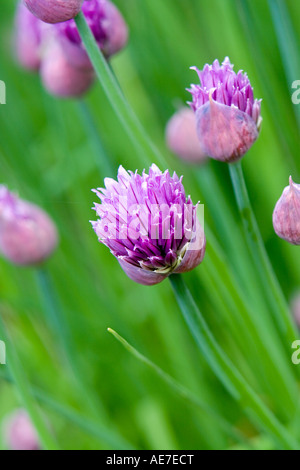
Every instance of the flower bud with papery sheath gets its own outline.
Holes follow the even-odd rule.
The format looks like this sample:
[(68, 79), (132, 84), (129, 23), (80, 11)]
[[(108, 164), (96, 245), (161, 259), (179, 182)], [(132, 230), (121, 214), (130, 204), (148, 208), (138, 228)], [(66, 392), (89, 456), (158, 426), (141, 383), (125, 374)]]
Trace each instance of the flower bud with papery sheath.
[(253, 90), (247, 75), (240, 70), (237, 74), (233, 71), (233, 67), (227, 56), (221, 66), (216, 59), (212, 65), (206, 64), (202, 71), (194, 67), (200, 79), (201, 85), (192, 85), (188, 91), (192, 94), (193, 100), (190, 104), (196, 115), (198, 136), (203, 152), (212, 158), (220, 161), (231, 162), (239, 160), (250, 148), (258, 137), (262, 121), (261, 114), (261, 100), (254, 99)]
[(291, 176), (289, 179), (289, 185), (284, 189), (282, 194), (275, 207), (273, 214), (273, 226), (276, 233), (279, 237), (295, 245), (300, 245), (300, 185), (293, 182)]
[(190, 271), (202, 262), (205, 252), (206, 243), (203, 229), (197, 217), (197, 206), (193, 205), (191, 198), (186, 196), (182, 181), (175, 173), (171, 176), (167, 169), (163, 174), (154, 163), (149, 170), (149, 174), (125, 171), (123, 167), (119, 168), (117, 181), (110, 178), (105, 178), (105, 188), (100, 188), (95, 191), (102, 203), (94, 206), (99, 219), (92, 224), (100, 242), (109, 247), (112, 253), (118, 260), (125, 273), (133, 280), (143, 285), (153, 285), (162, 281), (172, 273), (179, 273)]
[(21, 199), (11, 192), (4, 186), (0, 184), (0, 254), (13, 263), (17, 265), (34, 265), (39, 264), (46, 260), (52, 253), (56, 247), (58, 240), (58, 236), (56, 228), (53, 222), (47, 214), (41, 209), (35, 205)]
[(174, 114), (169, 121), (166, 128), (166, 141), (169, 148), (177, 155), (184, 160), (195, 163), (201, 163), (207, 160), (207, 156), (203, 152), (196, 131), (196, 120), (195, 113), (190, 108), (186, 107), (181, 109)]
[(38, 18), (44, 22), (53, 24), (56, 23), (64, 22), (73, 18), (80, 12), (83, 0), (22, 0), (30, 12)]

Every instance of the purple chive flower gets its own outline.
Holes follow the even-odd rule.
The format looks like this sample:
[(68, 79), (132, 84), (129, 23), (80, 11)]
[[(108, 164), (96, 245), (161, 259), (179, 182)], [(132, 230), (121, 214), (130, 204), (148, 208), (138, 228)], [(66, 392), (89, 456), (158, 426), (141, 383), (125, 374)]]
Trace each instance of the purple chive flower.
[(34, 16), (30, 12), (22, 3), (19, 3), (17, 9), (15, 24), (15, 47), (17, 58), (21, 65), (28, 70), (36, 71), (39, 69), (41, 60), (41, 47), (42, 41), (41, 22)]
[(207, 156), (203, 152), (196, 131), (196, 120), (195, 113), (190, 108), (186, 107), (181, 109), (174, 114), (169, 121), (166, 128), (166, 138), (167, 146), (177, 155), (184, 160), (195, 163), (201, 163), (207, 160)]
[[(94, 36), (99, 47), (107, 58), (118, 52), (126, 45), (128, 37), (128, 31), (127, 26), (122, 16), (117, 8), (112, 3), (107, 0), (86, 0), (83, 5), (82, 10), (88, 24)], [(74, 65), (80, 67), (91, 67), (91, 63), (85, 50), (74, 19), (66, 22), (56, 25), (59, 39), (62, 43), (69, 61)]]
[(233, 67), (227, 56), (221, 66), (216, 59), (212, 65), (206, 64), (202, 71), (193, 66), (199, 77), (201, 85), (192, 85), (188, 91), (192, 94), (193, 101), (189, 104), (196, 114), (198, 137), (204, 153), (217, 160), (231, 162), (238, 160), (248, 151), (258, 137), (262, 119), (260, 114), (261, 110), (261, 100), (254, 99), (253, 90), (247, 75), (240, 70), (237, 74), (233, 71)]
[(53, 24), (63, 22), (69, 20), (73, 18), (80, 12), (82, 4), (84, 0), (22, 0), (30, 12), (38, 18), (44, 22)]
[(57, 245), (58, 237), (56, 227), (48, 215), (40, 208), (26, 201), (21, 200), (4, 186), (0, 184), (0, 253), (14, 264), (21, 265), (35, 265), (43, 262), (51, 255)]
[(40, 450), (40, 446), (37, 434), (26, 411), (22, 409), (15, 411), (8, 416), (5, 420), (2, 427), (3, 437), (5, 442), (7, 446), (10, 450), (20, 450), (29, 451)]
[(297, 326), (300, 327), (300, 292), (298, 289), (298, 291), (294, 293), (290, 302), (290, 309), (293, 317), (295, 321)]
[(279, 237), (295, 245), (300, 245), (300, 185), (293, 182), (290, 175), (289, 181), (289, 185), (284, 189), (282, 194), (275, 207), (273, 214), (273, 226), (276, 233)]
[(127, 172), (123, 167), (119, 168), (117, 181), (110, 178), (104, 179), (105, 187), (94, 191), (101, 200), (101, 204), (95, 203), (95, 209), (99, 219), (92, 224), (100, 242), (109, 247), (112, 253), (118, 260), (125, 273), (133, 280), (144, 285), (153, 285), (159, 283), (172, 273), (179, 273), (191, 270), (201, 263), (204, 256), (206, 243), (203, 229), (198, 220), (196, 212), (198, 207), (193, 205), (191, 198), (186, 196), (182, 181), (175, 173), (171, 176), (168, 170), (162, 173), (154, 163), (149, 170), (149, 175), (144, 172), (140, 175), (136, 172)]

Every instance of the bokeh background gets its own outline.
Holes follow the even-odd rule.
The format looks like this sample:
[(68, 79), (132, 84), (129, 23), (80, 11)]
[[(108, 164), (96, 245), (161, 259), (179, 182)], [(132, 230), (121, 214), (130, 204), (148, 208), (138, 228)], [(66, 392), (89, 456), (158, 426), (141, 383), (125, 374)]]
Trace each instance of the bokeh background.
[[(65, 449), (109, 449), (127, 447), (142, 449), (214, 449), (242, 447), (278, 448), (278, 444), (251, 422), (240, 405), (229, 396), (198, 351), (182, 319), (168, 281), (150, 288), (135, 284), (127, 278), (107, 248), (99, 244), (89, 222), (95, 216), (91, 208), (95, 199), (91, 189), (103, 185), (104, 176), (115, 176), (118, 165), (140, 171), (148, 165), (133, 147), (98, 83), (83, 100), (59, 100), (44, 92), (38, 76), (23, 71), (14, 60), (13, 45), (15, 0), (2, 0), (0, 23), (0, 77), (7, 85), (7, 104), (0, 107), (0, 182), (47, 210), (57, 224), (60, 235), (59, 247), (45, 268), (52, 281), (57, 303), (77, 355), (78, 369), (71, 371), (59, 337), (46, 321), (44, 300), (41, 291), (41, 276), (33, 269), (22, 269), (0, 259), (0, 311), (33, 392), (48, 420), (60, 446)], [(292, 81), (300, 79), (299, 53), (300, 37), (300, 3), (290, 0), (115, 0), (130, 27), (130, 40), (126, 49), (110, 62), (128, 100), (154, 143), (164, 155), (165, 161), (156, 164), (183, 174), (187, 193), (204, 204), (208, 246), (204, 263), (185, 277), (201, 310), (219, 343), (277, 418), (299, 438), (297, 367), (290, 362), (290, 345), (284, 344), (265, 299), (246, 246), (226, 165), (211, 161), (201, 167), (189, 166), (170, 153), (165, 144), (165, 125), (172, 114), (191, 97), (185, 89), (198, 80), (189, 67), (195, 65), (202, 68), (205, 63), (228, 56), (236, 68), (247, 71), (257, 98), (262, 98), (263, 125), (260, 138), (242, 161), (250, 196), (271, 261), (288, 301), (297, 290), (300, 282), (299, 251), (276, 237), (272, 225), (272, 211), (291, 173), (295, 182), (300, 182), (299, 136), (300, 107), (292, 104)], [(123, 348), (106, 330), (112, 327), (139, 350), (192, 392), (214, 412), (201, 409), (180, 396), (153, 371)], [(12, 410), (22, 405), (17, 388), (7, 379), (5, 366), (0, 366), (0, 420)], [(249, 315), (258, 327), (259, 335), (270, 356), (257, 344), (247, 321)], [(232, 427), (242, 432), (245, 438), (240, 442), (230, 433)], [(94, 121), (100, 141), (91, 130), (90, 115)], [(73, 386), (77, 376), (82, 388)], [(220, 424), (225, 419), (229, 429)]]

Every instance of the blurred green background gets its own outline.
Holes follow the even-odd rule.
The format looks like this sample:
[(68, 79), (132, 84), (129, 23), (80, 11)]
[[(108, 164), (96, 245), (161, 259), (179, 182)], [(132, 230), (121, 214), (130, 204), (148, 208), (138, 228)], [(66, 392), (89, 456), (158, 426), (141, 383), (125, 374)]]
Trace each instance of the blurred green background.
[[(83, 102), (52, 98), (43, 90), (38, 76), (23, 71), (14, 60), (12, 46), (15, 1), (2, 0), (0, 23), (0, 77), (7, 85), (7, 104), (0, 107), (0, 182), (47, 210), (57, 224), (60, 234), (60, 245), (47, 265), (58, 299), (58, 306), (67, 324), (86, 383), (77, 389), (58, 337), (47, 324), (37, 273), (32, 269), (20, 269), (0, 259), (0, 311), (31, 386), (47, 395), (41, 404), (61, 447), (65, 449), (118, 448), (119, 436), (137, 449), (217, 449), (234, 447), (239, 443), (220, 423), (220, 416), (246, 436), (242, 447), (279, 448), (278, 444), (249, 421), (243, 408), (230, 397), (199, 353), (181, 317), (168, 281), (150, 288), (135, 284), (127, 278), (107, 248), (99, 244), (88, 221), (96, 216), (91, 209), (95, 197), (90, 190), (103, 185), (103, 177), (115, 175), (119, 164), (128, 169), (141, 171), (147, 163), (137, 154), (97, 82)], [(127, 98), (149, 135), (166, 159), (168, 168), (183, 175), (187, 193), (204, 204), (208, 246), (204, 263), (186, 278), (198, 304), (219, 343), (279, 420), (299, 439), (297, 367), (290, 362), (290, 344), (284, 343), (257, 279), (243, 235), (226, 165), (211, 161), (201, 168), (189, 167), (168, 152), (164, 139), (165, 124), (176, 109), (191, 98), (185, 89), (197, 81), (197, 75), (188, 68), (228, 56), (236, 68), (247, 71), (257, 98), (262, 98), (263, 125), (260, 137), (243, 161), (250, 196), (268, 252), (287, 299), (298, 289), (300, 277), (298, 248), (287, 244), (275, 236), (272, 225), (272, 211), (291, 173), (295, 182), (300, 182), (299, 136), (300, 108), (291, 103), (291, 82), (299, 79), (300, 3), (290, 0), (117, 0), (117, 4), (129, 24), (130, 40), (127, 48), (112, 60), (112, 66)], [(180, 397), (153, 372), (129, 353), (106, 332), (108, 327), (112, 328), (214, 410), (215, 416), (202, 410)], [(14, 386), (5, 379), (0, 380), (0, 419), (22, 403)], [(86, 125), (86, 105), (92, 113), (110, 165), (105, 165), (97, 141), (93, 139)], [(260, 344), (249, 328), (249, 316), (257, 327)], [(79, 424), (67, 415), (66, 407), (81, 416)], [(57, 410), (49, 398), (65, 408)], [(167, 164), (156, 162), (162, 168)]]

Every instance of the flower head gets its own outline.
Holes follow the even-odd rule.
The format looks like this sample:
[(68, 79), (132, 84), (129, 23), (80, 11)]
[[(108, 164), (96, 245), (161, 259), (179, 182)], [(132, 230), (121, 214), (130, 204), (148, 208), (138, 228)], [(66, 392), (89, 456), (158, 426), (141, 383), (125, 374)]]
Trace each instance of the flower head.
[[(107, 58), (119, 51), (126, 45), (128, 37), (128, 31), (127, 26), (122, 16), (117, 8), (112, 3), (107, 0), (86, 0), (83, 5), (82, 10), (88, 24), (99, 47)], [(64, 47), (69, 60), (75, 65), (79, 67), (91, 67), (90, 61), (85, 50), (74, 19), (55, 26), (58, 32), (58, 36)]]
[(3, 424), (3, 434), (4, 440), (7, 446), (11, 450), (23, 450), (30, 451), (39, 450), (40, 446), (37, 434), (28, 415), (26, 411), (22, 409), (15, 411), (6, 418)]
[(295, 321), (297, 326), (300, 327), (300, 292), (298, 289), (298, 291), (294, 293), (291, 299), (290, 304), (290, 309), (293, 317)]
[(175, 173), (171, 176), (168, 170), (162, 173), (154, 163), (149, 170), (149, 174), (125, 171), (123, 167), (119, 168), (117, 181), (110, 178), (105, 178), (105, 189), (100, 188), (95, 191), (102, 203), (94, 205), (99, 219), (92, 224), (100, 242), (108, 246), (128, 276), (135, 281), (145, 285), (151, 285), (159, 283), (171, 274), (188, 271), (200, 264), (203, 259), (205, 251), (205, 236), (196, 214), (197, 206), (194, 206), (190, 198), (186, 196), (182, 181)]
[(56, 228), (54, 224), (47, 214), (40, 208), (26, 201), (21, 200), (4, 186), (0, 184), (0, 254), (15, 264), (20, 265), (33, 265), (38, 264), (46, 260), (52, 253), (57, 245), (58, 237)]
[(194, 67), (200, 79), (200, 85), (192, 85), (188, 91), (192, 94), (193, 101), (189, 104), (196, 113), (198, 137), (204, 153), (217, 160), (230, 162), (238, 160), (248, 151), (258, 137), (262, 119), (260, 115), (261, 107), (261, 100), (254, 99), (253, 90), (247, 75), (241, 71), (235, 73), (227, 56), (222, 64), (216, 59), (212, 65), (206, 64), (202, 71)]
[(191, 109), (186, 107), (181, 109), (174, 114), (169, 121), (166, 128), (166, 141), (169, 148), (177, 155), (184, 160), (195, 163), (200, 163), (206, 161), (207, 157), (203, 152), (196, 131), (196, 122), (195, 113)]
[(293, 182), (291, 176), (289, 179), (289, 185), (284, 189), (282, 194), (275, 207), (273, 214), (273, 226), (276, 233), (279, 237), (295, 245), (300, 245), (300, 185)]
[(41, 78), (44, 88), (51, 94), (63, 98), (80, 97), (89, 90), (93, 83), (95, 77), (93, 69), (86, 69), (73, 66), (67, 59), (61, 44), (57, 40), (53, 40), (48, 43), (45, 56), (41, 64), (40, 73)]
[(53, 24), (63, 22), (71, 19), (75, 17), (80, 11), (82, 4), (84, 0), (22, 0), (30, 12), (38, 18), (44, 22)]

